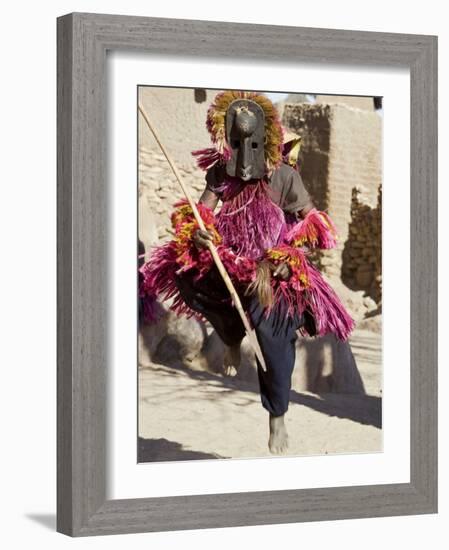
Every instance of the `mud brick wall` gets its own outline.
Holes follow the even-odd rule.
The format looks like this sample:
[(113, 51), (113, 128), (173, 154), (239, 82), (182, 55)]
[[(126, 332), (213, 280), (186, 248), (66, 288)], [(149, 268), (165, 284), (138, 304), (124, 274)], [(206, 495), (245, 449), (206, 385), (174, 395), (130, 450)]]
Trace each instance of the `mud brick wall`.
[[(151, 121), (157, 130), (163, 143), (175, 162), (193, 198), (197, 200), (205, 186), (205, 173), (197, 168), (191, 151), (210, 146), (210, 137), (205, 126), (207, 110), (217, 91), (169, 88), (141, 87), (139, 91), (139, 97)], [(139, 185), (139, 238), (147, 250), (152, 245), (168, 240), (171, 236), (170, 216), (175, 202), (181, 199), (183, 195), (170, 167), (144, 121), (143, 117), (139, 114), (138, 131), (139, 135), (138, 171)]]
[(362, 192), (357, 189), (353, 189), (351, 207), (351, 222), (349, 228), (349, 234), (343, 252), (342, 281), (353, 290), (364, 290), (377, 303), (380, 309), (382, 290), (382, 251), (381, 246), (382, 188), (379, 186), (377, 206), (373, 208), (364, 202)]
[(341, 278), (343, 260), (342, 255), (345, 244), (348, 239), (351, 214), (352, 191), (355, 187), (363, 192), (364, 200), (373, 207), (377, 204), (377, 196), (382, 174), (381, 148), (382, 144), (382, 118), (375, 112), (340, 104), (291, 104), (285, 106), (283, 114), (283, 125), (302, 136), (302, 150), (299, 162), (299, 169), (305, 184), (317, 207), (327, 211), (337, 226), (339, 237), (337, 249), (323, 252), (320, 258), (321, 265), (327, 275)]
[(316, 95), (315, 99), (316, 103), (321, 104), (339, 104), (348, 106), (363, 110), (374, 111), (374, 102), (373, 97), (355, 96), (321, 95)]
[(331, 130), (331, 107), (326, 105), (292, 104), (285, 104), (282, 122), (284, 126), (302, 137), (299, 167), (302, 178), (317, 207), (323, 210), (328, 210), (329, 157)]
[[(199, 90), (187, 89), (150, 87), (139, 87), (139, 99), (160, 136), (161, 140), (179, 165), (193, 165), (193, 160), (191, 154), (192, 150), (199, 149), (210, 146), (210, 138), (205, 126), (207, 110), (217, 91), (202, 90), (200, 95)], [(139, 145), (144, 148), (156, 152), (160, 151), (158, 146), (148, 129), (140, 113), (139, 114)]]

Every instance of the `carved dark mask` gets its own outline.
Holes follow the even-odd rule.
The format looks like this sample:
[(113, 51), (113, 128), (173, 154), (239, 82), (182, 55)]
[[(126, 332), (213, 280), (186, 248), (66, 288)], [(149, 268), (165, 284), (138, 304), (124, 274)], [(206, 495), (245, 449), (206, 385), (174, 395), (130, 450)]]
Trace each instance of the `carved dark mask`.
[(259, 179), (263, 177), (265, 173), (264, 140), (265, 134), (264, 128), (265, 124), (264, 113), (261, 107), (256, 103), (250, 100), (244, 99), (240, 99), (232, 102), (226, 114), (226, 138), (232, 152), (232, 156), (226, 165), (226, 171), (228, 175), (238, 177), (245, 181), (252, 179)]

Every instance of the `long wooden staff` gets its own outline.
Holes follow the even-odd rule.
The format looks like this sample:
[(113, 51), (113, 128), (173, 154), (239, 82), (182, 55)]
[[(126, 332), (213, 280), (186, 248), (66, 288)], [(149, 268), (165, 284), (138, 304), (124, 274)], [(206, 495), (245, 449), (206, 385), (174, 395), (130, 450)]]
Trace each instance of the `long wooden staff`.
[[(212, 241), (208, 241), (207, 245), (210, 251), (216, 266), (231, 296), (234, 305), (240, 316), (250, 343), (263, 370), (266, 371), (266, 364), (254, 330), (251, 326), (242, 306), (240, 299), (224, 266)], [(191, 196), (176, 166), (161, 141), (155, 129), (152, 125), (142, 105), (139, 103), (138, 108), (160, 148), (167, 160), (191, 208), (200, 229), (206, 231), (205, 225)]]

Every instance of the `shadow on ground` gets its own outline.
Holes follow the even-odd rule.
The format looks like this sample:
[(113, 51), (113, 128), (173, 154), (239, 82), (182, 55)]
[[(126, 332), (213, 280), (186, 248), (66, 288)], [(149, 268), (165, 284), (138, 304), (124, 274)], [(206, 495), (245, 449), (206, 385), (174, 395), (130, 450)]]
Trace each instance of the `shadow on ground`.
[(332, 417), (337, 417), (343, 419), (347, 419), (365, 425), (370, 425), (379, 429), (382, 429), (382, 400), (380, 397), (364, 395), (340, 394), (333, 394), (329, 393), (317, 395), (303, 394), (291, 390), (290, 401), (307, 407), (316, 411)]
[(52, 531), (56, 531), (56, 514), (41, 514), (31, 513), (24, 516), (35, 522)]
[(178, 461), (182, 461), (204, 459), (213, 459), (228, 458), (221, 455), (201, 452), (184, 449), (180, 443), (170, 441), (164, 438), (156, 439), (147, 439), (139, 437), (138, 440), (138, 462)]
[[(365, 425), (370, 425), (382, 429), (382, 398), (363, 394), (325, 393), (314, 394), (297, 392), (291, 389), (290, 402), (302, 405), (326, 415), (350, 420)], [(257, 383), (251, 383), (244, 380), (240, 380), (238, 376), (234, 378), (228, 378), (221, 375), (213, 374), (206, 371), (199, 371), (188, 368), (185, 364), (174, 366), (152, 367), (167, 376), (180, 376), (181, 372), (196, 380), (205, 382), (214, 386), (225, 388), (227, 392), (249, 392), (259, 395), (259, 388)], [(163, 457), (166, 450), (170, 451), (170, 445), (160, 451)], [(159, 446), (164, 444), (161, 442), (172, 443), (165, 440), (147, 440), (151, 441), (160, 441)], [(173, 389), (166, 394), (173, 397)], [(141, 400), (151, 404), (147, 398)], [(207, 456), (203, 458), (218, 458)], [(248, 401), (248, 406), (253, 401)]]
[(181, 376), (185, 374), (194, 380), (203, 381), (209, 384), (218, 385), (226, 389), (230, 392), (238, 392), (245, 391), (259, 393), (258, 381), (248, 381), (239, 377), (227, 377), (221, 374), (217, 374), (204, 370), (200, 370), (190, 367), (187, 362), (178, 362), (171, 364), (166, 363), (154, 364), (150, 367), (144, 367), (144, 369), (151, 368), (152, 372), (158, 372), (162, 375)]

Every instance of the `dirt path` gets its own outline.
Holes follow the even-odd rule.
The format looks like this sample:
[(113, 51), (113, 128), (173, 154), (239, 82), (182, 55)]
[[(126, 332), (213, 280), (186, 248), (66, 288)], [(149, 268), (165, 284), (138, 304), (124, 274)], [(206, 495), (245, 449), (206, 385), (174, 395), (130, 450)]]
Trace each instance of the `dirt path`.
[[(181, 364), (176, 368), (153, 364), (139, 370), (140, 403), (139, 412), (139, 461), (184, 460), (200, 458), (226, 458), (271, 456), (267, 450), (268, 428), (268, 415), (261, 405), (257, 385), (236, 379), (228, 379), (216, 374), (190, 369)], [(351, 341), (351, 346), (368, 395), (316, 394), (292, 391), (290, 406), (286, 419), (290, 442), (289, 455), (307, 455), (382, 451), (381, 412), (381, 356), (379, 335), (366, 331), (356, 331)]]

